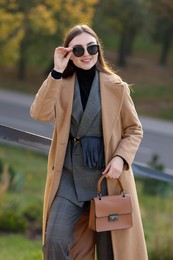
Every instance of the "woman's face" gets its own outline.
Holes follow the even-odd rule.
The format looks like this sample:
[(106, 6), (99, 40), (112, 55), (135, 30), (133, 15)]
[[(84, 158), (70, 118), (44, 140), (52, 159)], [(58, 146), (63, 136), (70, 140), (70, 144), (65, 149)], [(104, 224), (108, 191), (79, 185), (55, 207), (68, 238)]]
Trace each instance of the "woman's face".
[(72, 53), (71, 57), (70, 58), (76, 66), (84, 70), (88, 70), (93, 67), (96, 63), (98, 58), (98, 52), (94, 55), (89, 54), (87, 50), (87, 47), (92, 45), (96, 45), (97, 43), (96, 39), (91, 35), (87, 33), (83, 32), (83, 33), (77, 36), (69, 43), (69, 47), (74, 47), (79, 46), (84, 48), (84, 52), (82, 56), (78, 57), (77, 57)]

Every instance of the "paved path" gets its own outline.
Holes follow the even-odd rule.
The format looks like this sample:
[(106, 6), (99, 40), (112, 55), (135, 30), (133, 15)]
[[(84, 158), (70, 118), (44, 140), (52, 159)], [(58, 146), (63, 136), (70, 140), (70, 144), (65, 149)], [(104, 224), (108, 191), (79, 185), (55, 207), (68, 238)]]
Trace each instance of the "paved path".
[[(143, 127), (144, 133), (144, 137), (141, 144), (136, 156), (135, 161), (139, 162), (142, 164), (147, 164), (155, 153), (159, 156), (159, 162), (163, 164), (166, 168), (166, 172), (173, 174), (173, 122), (164, 121), (145, 117), (140, 117)], [(53, 123), (41, 123), (32, 119), (29, 113), (30, 106), (34, 100), (34, 96), (8, 91), (0, 90), (0, 124), (4, 124), (22, 130), (49, 137), (51, 137), (53, 129)]]

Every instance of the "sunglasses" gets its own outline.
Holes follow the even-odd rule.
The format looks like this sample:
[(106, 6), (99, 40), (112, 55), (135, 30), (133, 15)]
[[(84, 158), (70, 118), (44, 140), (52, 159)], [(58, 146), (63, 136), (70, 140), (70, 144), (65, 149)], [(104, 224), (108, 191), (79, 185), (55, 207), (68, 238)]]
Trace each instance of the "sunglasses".
[[(80, 57), (84, 55), (85, 50), (83, 46), (79, 45), (77, 45), (73, 47), (73, 53), (76, 57)], [(87, 51), (90, 55), (94, 55), (98, 52), (99, 48), (99, 45), (91, 45), (87, 47)]]

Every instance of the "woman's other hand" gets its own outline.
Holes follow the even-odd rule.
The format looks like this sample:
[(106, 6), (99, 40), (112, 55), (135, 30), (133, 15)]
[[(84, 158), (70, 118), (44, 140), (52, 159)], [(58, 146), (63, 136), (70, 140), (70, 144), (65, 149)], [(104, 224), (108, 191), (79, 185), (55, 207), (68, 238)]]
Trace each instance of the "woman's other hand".
[(122, 158), (118, 156), (115, 156), (109, 163), (105, 169), (102, 174), (105, 174), (106, 172), (106, 178), (110, 178), (117, 179), (119, 178), (122, 172), (124, 164), (124, 162)]
[(54, 56), (54, 70), (56, 70), (58, 72), (64, 73), (63, 72), (65, 69), (67, 65), (69, 60), (72, 53), (72, 49), (74, 48), (70, 47), (66, 47), (68, 48), (62, 47), (58, 47), (55, 49)]

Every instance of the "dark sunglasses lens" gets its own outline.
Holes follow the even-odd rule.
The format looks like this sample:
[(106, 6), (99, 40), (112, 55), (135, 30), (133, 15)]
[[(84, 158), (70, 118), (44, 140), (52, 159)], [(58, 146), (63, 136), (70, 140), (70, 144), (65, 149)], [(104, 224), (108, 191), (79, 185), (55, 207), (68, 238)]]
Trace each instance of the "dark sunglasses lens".
[(88, 46), (87, 50), (90, 55), (94, 55), (98, 52), (99, 46), (97, 45), (90, 45), (92, 46)]
[(73, 49), (73, 53), (76, 57), (80, 57), (83, 56), (84, 52), (84, 48), (82, 47), (74, 47)]

